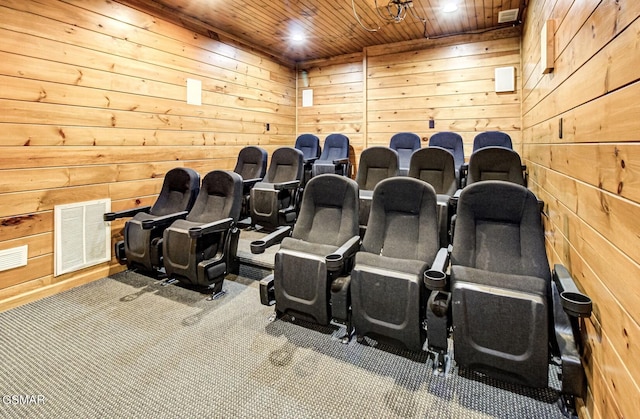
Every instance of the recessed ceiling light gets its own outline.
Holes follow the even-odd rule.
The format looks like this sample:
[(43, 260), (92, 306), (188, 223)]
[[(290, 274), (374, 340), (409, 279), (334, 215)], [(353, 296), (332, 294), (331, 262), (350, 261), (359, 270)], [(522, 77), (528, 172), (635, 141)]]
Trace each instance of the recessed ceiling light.
[(446, 13), (451, 13), (457, 11), (458, 7), (455, 3), (451, 2), (449, 3), (447, 3), (443, 6), (442, 11)]
[(296, 34), (292, 34), (291, 37), (292, 42), (297, 43), (301, 43), (305, 41), (305, 35), (301, 33), (294, 33)]

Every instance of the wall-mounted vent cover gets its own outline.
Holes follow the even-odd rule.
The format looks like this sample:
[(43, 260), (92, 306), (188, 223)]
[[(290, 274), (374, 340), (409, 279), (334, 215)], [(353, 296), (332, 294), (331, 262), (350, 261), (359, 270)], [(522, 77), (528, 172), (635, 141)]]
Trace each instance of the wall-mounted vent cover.
[(55, 238), (54, 255), (55, 253), (54, 274), (56, 276), (108, 261), (111, 257), (110, 247), (111, 236), (109, 223), (103, 220), (103, 214), (110, 211), (110, 199), (54, 206), (55, 225), (54, 226)]
[(0, 251), (0, 271), (3, 271), (27, 265), (28, 246), (26, 245), (17, 247)]
[(512, 9), (506, 10), (499, 12), (498, 17), (498, 23), (503, 23), (512, 22), (517, 20), (518, 16), (519, 9), (517, 7), (516, 9)]

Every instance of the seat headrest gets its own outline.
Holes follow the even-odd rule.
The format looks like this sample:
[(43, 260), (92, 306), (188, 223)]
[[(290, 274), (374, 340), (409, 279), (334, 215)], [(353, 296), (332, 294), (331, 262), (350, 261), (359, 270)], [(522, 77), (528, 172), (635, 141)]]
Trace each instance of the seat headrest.
[(294, 149), (295, 148), (303, 152), (304, 158), (316, 158), (320, 156), (320, 149), (319, 138), (312, 134), (301, 134), (296, 140)]
[(458, 212), (471, 211), (472, 215), (475, 220), (480, 220), (520, 224), (526, 211), (539, 211), (538, 203), (537, 199), (533, 193), (525, 187), (511, 182), (502, 181), (497, 180), (479, 182), (469, 185), (462, 190), (458, 204)]
[(522, 166), (520, 157), (517, 152), (507, 148), (495, 146), (485, 147), (474, 152), (470, 157), (467, 184), (488, 180), (503, 180), (519, 184), (525, 186), (525, 180), (522, 171)]
[(512, 150), (512, 141), (510, 136), (506, 133), (499, 131), (487, 131), (478, 134), (474, 139), (473, 152), (485, 147), (489, 147), (493, 146), (500, 147), (504, 147)]
[(325, 140), (324, 148), (330, 147), (339, 148), (344, 148), (349, 149), (349, 138), (342, 134), (334, 133), (328, 135)]
[(239, 217), (241, 208), (243, 187), (242, 178), (239, 174), (231, 171), (215, 170), (208, 173), (203, 179), (199, 194), (193, 207), (186, 219), (195, 222), (210, 222), (229, 217), (237, 221)]
[(383, 208), (385, 212), (401, 212), (415, 214), (419, 213), (423, 204), (422, 199), (426, 197), (433, 200), (435, 206), (436, 198), (436, 194), (434, 188), (426, 182), (410, 177), (401, 176), (384, 179), (377, 184), (373, 193), (373, 201), (383, 202)]
[[(246, 178), (261, 178), (265, 176), (268, 155), (265, 149), (254, 146), (247, 146), (240, 151), (234, 171), (244, 177), (249, 176)], [(247, 170), (244, 166), (251, 166), (251, 169)]]
[(417, 134), (409, 132), (402, 132), (393, 135), (390, 141), (390, 148), (395, 150), (402, 149), (418, 150), (421, 147), (420, 138)]

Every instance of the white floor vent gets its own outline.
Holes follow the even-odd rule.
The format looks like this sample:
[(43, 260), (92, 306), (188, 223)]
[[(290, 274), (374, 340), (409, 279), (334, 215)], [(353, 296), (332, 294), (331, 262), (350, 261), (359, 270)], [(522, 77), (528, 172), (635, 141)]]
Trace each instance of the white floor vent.
[(54, 206), (55, 223), (54, 227), (55, 237), (55, 244), (54, 251), (55, 255), (54, 272), (55, 276), (74, 271), (110, 260), (111, 256), (110, 235), (110, 228), (109, 223), (103, 220), (103, 214), (110, 211), (110, 199), (91, 201)]
[(17, 247), (0, 251), (0, 271), (3, 271), (27, 265), (28, 246), (26, 245)]

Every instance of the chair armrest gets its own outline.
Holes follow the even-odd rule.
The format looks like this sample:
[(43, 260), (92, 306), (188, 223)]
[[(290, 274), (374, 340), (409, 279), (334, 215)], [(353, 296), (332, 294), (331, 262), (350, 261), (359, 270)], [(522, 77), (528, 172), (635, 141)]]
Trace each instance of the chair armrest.
[(423, 279), (426, 287), (433, 291), (443, 290), (447, 284), (447, 277), (446, 272), (449, 262), (451, 247), (447, 248), (441, 248), (438, 252), (430, 268), (424, 272)]
[(303, 162), (305, 165), (314, 164), (312, 163), (319, 159), (318, 158), (318, 157), (313, 157), (305, 159), (304, 158)]
[(254, 184), (253, 189), (258, 190), (275, 190), (275, 187), (273, 183), (259, 181)]
[(339, 159), (335, 159), (331, 162), (335, 165), (342, 164), (348, 164), (350, 162), (349, 158), (343, 158)]
[(246, 187), (252, 187), (259, 182), (262, 181), (263, 178), (255, 178), (251, 179), (243, 179), (243, 186)]
[(467, 183), (468, 171), (468, 167), (469, 167), (468, 163), (463, 163), (460, 167), (460, 184), (461, 188), (465, 187)]
[(201, 225), (202, 226), (193, 227), (189, 229), (189, 236), (192, 238), (198, 238), (209, 234), (221, 232), (228, 230), (233, 224), (233, 218), (226, 218), (217, 221)]
[(360, 236), (353, 236), (332, 254), (326, 256), (325, 260), (326, 264), (326, 269), (329, 271), (338, 271), (343, 269), (345, 260), (353, 256), (358, 250), (360, 246)]
[(373, 190), (369, 190), (361, 189), (359, 191), (359, 199), (362, 200), (366, 200), (371, 201), (372, 199), (373, 194)]
[(115, 212), (104, 213), (103, 217), (104, 221), (114, 221), (115, 219), (127, 217), (131, 217), (141, 212), (147, 213), (151, 210), (151, 206), (144, 206), (146, 207), (141, 207)]
[(260, 240), (255, 240), (250, 243), (251, 252), (254, 254), (259, 254), (264, 253), (265, 249), (273, 245), (280, 243), (283, 239), (291, 234), (292, 228), (291, 226), (282, 226), (277, 229)]
[(452, 214), (456, 214), (457, 210), (458, 201), (462, 191), (462, 189), (457, 189), (451, 197), (450, 195), (449, 201), (450, 213)]
[(170, 225), (174, 221), (178, 219), (182, 219), (186, 217), (189, 211), (183, 211), (181, 212), (173, 213), (147, 220), (143, 220), (141, 224), (143, 230), (147, 230), (159, 227)]
[(576, 317), (588, 317), (591, 315), (592, 307), (592, 302), (591, 298), (579, 291), (571, 275), (565, 267), (560, 264), (555, 264), (553, 272), (553, 280), (556, 284), (560, 297), (561, 304), (565, 312), (571, 316)]
[(298, 187), (301, 181), (297, 180), (293, 180), (295, 181), (291, 181), (278, 183), (273, 184), (273, 188), (276, 190), (290, 189), (294, 189)]

